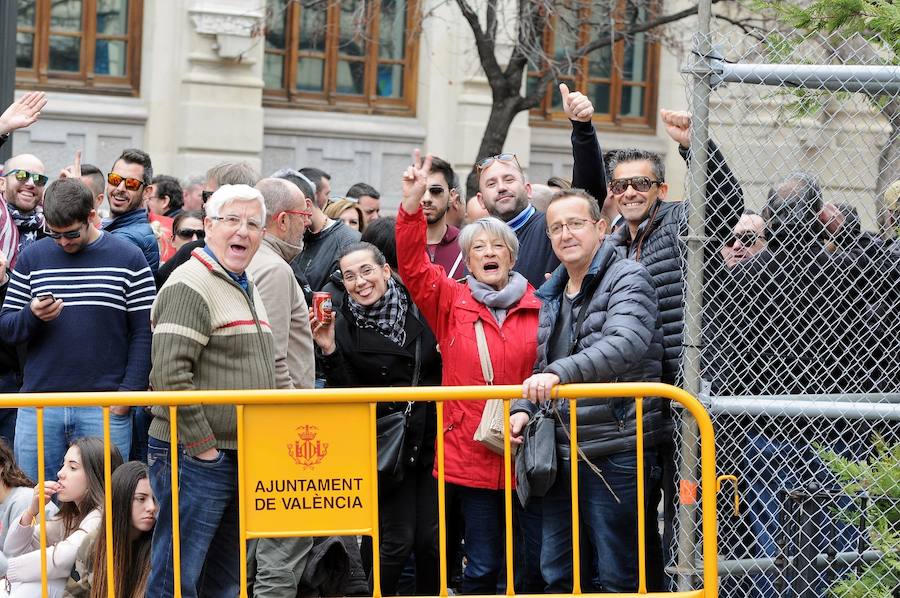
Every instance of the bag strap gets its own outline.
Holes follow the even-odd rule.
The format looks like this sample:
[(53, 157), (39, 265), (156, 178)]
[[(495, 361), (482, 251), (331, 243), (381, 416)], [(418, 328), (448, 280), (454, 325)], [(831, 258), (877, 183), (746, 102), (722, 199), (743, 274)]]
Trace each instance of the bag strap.
[[(412, 380), (410, 386), (414, 387), (419, 385), (419, 380), (421, 372), (421, 353), (422, 335), (420, 334), (416, 337), (414, 352), (414, 370)], [(412, 305), (413, 314), (418, 320), (419, 313), (418, 309), (413, 303)]]
[(453, 274), (459, 265), (462, 260), (462, 251), (460, 251), (449, 272), (447, 277), (453, 279)]
[[(617, 503), (621, 504), (621, 501), (608, 483), (599, 467), (598, 467), (589, 460), (579, 445), (576, 444), (575, 447), (579, 458), (584, 461), (594, 474), (597, 475), (604, 484)], [(561, 417), (555, 404), (554, 403), (552, 410), (563, 430), (567, 439), (571, 446), (571, 437), (567, 428)]]
[(477, 319), (474, 324), (476, 335), (476, 342), (479, 354), (483, 376), (487, 385), (493, 385), (494, 373), (485, 334), (482, 319)]

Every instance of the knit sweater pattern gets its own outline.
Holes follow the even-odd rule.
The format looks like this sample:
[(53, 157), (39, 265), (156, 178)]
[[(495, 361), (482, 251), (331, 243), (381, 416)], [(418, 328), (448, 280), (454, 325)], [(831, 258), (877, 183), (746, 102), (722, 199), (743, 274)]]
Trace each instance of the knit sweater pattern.
[[(273, 333), (262, 301), (250, 275), (249, 292), (245, 292), (203, 249), (196, 249), (189, 261), (176, 269), (160, 291), (152, 311), (153, 325), (151, 385), (154, 390), (250, 390), (275, 388)], [(194, 457), (210, 448), (237, 449), (237, 421), (234, 405), (195, 405), (178, 407), (178, 437), (186, 452)], [(152, 410), (154, 417), (149, 434), (158, 440), (169, 442), (170, 426), (167, 407), (154, 406)]]

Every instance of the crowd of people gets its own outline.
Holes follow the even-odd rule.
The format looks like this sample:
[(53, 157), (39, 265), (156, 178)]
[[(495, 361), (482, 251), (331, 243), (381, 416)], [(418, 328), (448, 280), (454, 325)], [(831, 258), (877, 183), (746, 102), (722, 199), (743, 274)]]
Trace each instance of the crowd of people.
[[(478, 438), (486, 401), (379, 403), (377, 418), (403, 413), (406, 428), (398, 466), (379, 475), (380, 590), (384, 595), (440, 593), (435, 437), (444, 435), (448, 573), (455, 592), (492, 595), (505, 589), (505, 529), (513, 530), (515, 592), (568, 593), (573, 587), (569, 403), (552, 399), (555, 385), (586, 382), (678, 382), (684, 342), (684, 250), (688, 205), (669, 198), (662, 157), (636, 148), (601, 153), (587, 96), (560, 85), (564, 109), (572, 124), (573, 178), (553, 177), (546, 186), (530, 182), (513, 152), (483, 158), (477, 164), (478, 192), (465, 202), (458, 176), (446, 160), (417, 152), (402, 177), (402, 198), (396, 215), (382, 214), (380, 192), (364, 182), (333, 196), (330, 176), (318, 167), (283, 168), (264, 178), (246, 163), (223, 163), (184, 183), (154, 172), (150, 156), (140, 149), (125, 149), (107, 171), (81, 161), (81, 154), (52, 181), (38, 155), (17, 154), (4, 163), (0, 185), (0, 383), (4, 392), (287, 389), (502, 384), (522, 385), (522, 397), (511, 405), (508, 431), (514, 448), (528, 441), (524, 432), (539, 414), (551, 418), (556, 477), (514, 499), (511, 526), (504, 519), (504, 456)], [(105, 596), (110, 575), (118, 596), (174, 596), (171, 463), (177, 457), (182, 595), (219, 597), (239, 594), (237, 426), (234, 406), (198, 404), (178, 407), (178, 455), (171, 455), (169, 409), (111, 407), (112, 513), (103, 513), (103, 412), (93, 407), (44, 408), (44, 487), (33, 485), (38, 476), (35, 408), (0, 409), (0, 566), (7, 596), (33, 596), (40, 584), (39, 514), (45, 510), (48, 542), (47, 579), (51, 596)], [(705, 197), (705, 277), (704, 376), (716, 392), (735, 395), (804, 392), (827, 376), (835, 385), (865, 377), (873, 389), (896, 383), (896, 351), (871, 349), (850, 365), (862, 343), (898, 334), (889, 303), (897, 295), (898, 243), (864, 232), (852, 207), (826, 202), (815, 178), (800, 172), (774, 184), (761, 214), (747, 210), (740, 185), (714, 141), (709, 141)], [(582, 589), (597, 592), (635, 592), (638, 588), (636, 407), (633, 397), (577, 402)], [(251, 596), (371, 594), (371, 545), (351, 539), (277, 538), (254, 540), (248, 547)], [(648, 590), (665, 591), (674, 517), (675, 453), (673, 413), (663, 399), (645, 398), (642, 409)], [(0, 144), (11, 131), (34, 124), (47, 100), (42, 93), (26, 93), (0, 116)], [(691, 160), (691, 114), (661, 110), (660, 119), (685, 160)], [(325, 315), (312, 308), (312, 294), (330, 291), (335, 309)], [(900, 216), (900, 181), (884, 195), (892, 217)], [(112, 517), (113, 572), (107, 571), (105, 517)], [(827, 328), (828, 358), (815, 351)], [(321, 556), (338, 542), (340, 562)], [(759, 544), (749, 556), (765, 556), (770, 547)], [(435, 427), (438, 408), (443, 409), (444, 430)]]

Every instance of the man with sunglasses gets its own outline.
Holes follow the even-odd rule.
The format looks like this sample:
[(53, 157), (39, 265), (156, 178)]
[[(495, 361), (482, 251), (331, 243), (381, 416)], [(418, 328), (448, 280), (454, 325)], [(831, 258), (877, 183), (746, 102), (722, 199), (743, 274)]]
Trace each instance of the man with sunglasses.
[(15, 250), (7, 256), (13, 265), (16, 261), (18, 254), (27, 246), (43, 237), (44, 218), (40, 207), (43, 200), (45, 186), (48, 182), (43, 162), (32, 154), (21, 154), (11, 158), (5, 163), (3, 171), (4, 175), (0, 181), (0, 191), (4, 196), (10, 216), (15, 225)]
[(466, 272), (464, 262), (458, 241), (459, 229), (448, 224), (448, 216), (454, 192), (452, 186), (455, 176), (452, 166), (446, 161), (433, 156), (431, 170), (427, 179), (426, 192), (421, 201), (427, 224), (426, 235), (426, 250), (432, 263), (437, 263), (443, 267), (449, 278), (456, 279), (461, 278)]
[[(25, 345), (23, 392), (55, 392), (143, 391), (148, 388), (151, 337), (148, 313), (156, 294), (152, 276), (142, 253), (129, 242), (93, 227), (94, 199), (92, 192), (77, 178), (63, 178), (49, 186), (45, 195), (46, 237), (24, 250), (11, 274), (8, 291), (0, 315), (0, 334), (7, 342)], [(58, 464), (67, 448), (67, 438), (103, 435), (103, 415), (98, 407), (66, 407), (45, 410), (45, 472), (48, 480), (54, 479)], [(17, 461), (33, 479), (37, 475), (36, 416), (34, 409), (19, 409), (15, 447)], [(110, 432), (112, 439), (123, 455), (128, 455), (132, 437), (131, 416), (129, 407), (112, 407)]]
[(761, 216), (750, 210), (745, 210), (734, 229), (732, 236), (725, 242), (720, 251), (726, 266), (730, 269), (739, 263), (748, 259), (765, 249), (765, 221)]
[(145, 191), (151, 183), (153, 176), (152, 163), (148, 154), (138, 149), (126, 149), (119, 155), (107, 177), (106, 195), (113, 218), (105, 225), (104, 229), (114, 235), (123, 237), (141, 249), (155, 276), (159, 268), (160, 256), (158, 243), (148, 220), (147, 210), (143, 208)]

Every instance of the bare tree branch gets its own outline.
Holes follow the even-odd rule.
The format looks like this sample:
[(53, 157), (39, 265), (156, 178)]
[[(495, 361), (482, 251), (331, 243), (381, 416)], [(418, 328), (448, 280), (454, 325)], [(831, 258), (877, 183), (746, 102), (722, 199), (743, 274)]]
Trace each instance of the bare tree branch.
[(496, 92), (495, 86), (499, 85), (503, 76), (503, 72), (497, 60), (495, 53), (495, 39), (482, 29), (478, 16), (467, 0), (456, 0), (458, 7), (469, 25), (474, 37), (481, 65), (493, 90)]

